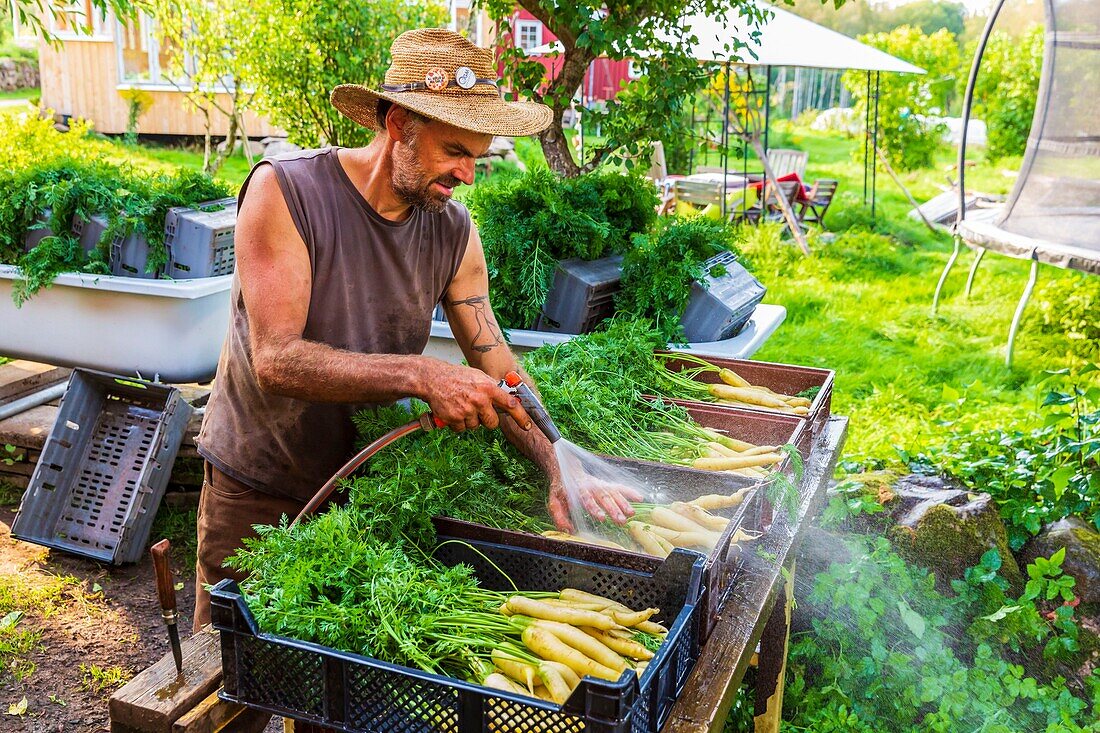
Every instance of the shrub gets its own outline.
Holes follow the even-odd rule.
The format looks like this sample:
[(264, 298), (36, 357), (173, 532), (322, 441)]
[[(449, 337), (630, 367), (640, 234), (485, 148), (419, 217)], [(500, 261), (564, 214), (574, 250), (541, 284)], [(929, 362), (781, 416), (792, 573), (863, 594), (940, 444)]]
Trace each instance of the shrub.
[[(955, 88), (954, 79), (960, 62), (958, 45), (953, 35), (944, 29), (926, 36), (917, 28), (902, 26), (890, 32), (864, 35), (859, 40), (926, 69), (927, 75), (905, 74), (881, 74), (879, 87), (880, 145), (895, 167), (905, 170), (912, 170), (930, 165), (945, 129), (943, 125), (929, 121), (928, 116), (945, 114)], [(850, 71), (844, 74), (843, 82), (857, 101), (857, 119), (864, 119), (868, 103), (875, 102), (867, 99), (866, 72)]]
[(989, 493), (998, 505), (1006, 526), (1011, 547), (1016, 551), (1044, 525), (1070, 515), (1078, 516), (1100, 528), (1100, 387), (1088, 386), (1087, 380), (1096, 377), (1097, 367), (1089, 366), (1082, 370), (1075, 382), (1053, 389), (1045, 396), (1042, 426), (1031, 430), (1008, 427), (975, 432), (951, 433), (941, 446), (932, 449), (918, 460), (956, 479), (973, 490)]
[(1100, 360), (1100, 279), (1093, 275), (1084, 275), (1076, 273), (1069, 273), (1049, 282), (1041, 288), (1039, 296), (1036, 300), (1036, 314), (1041, 332), (1064, 338), (1068, 351), (1085, 360)]
[[(723, 251), (737, 252), (735, 235), (732, 229), (723, 223), (699, 216), (688, 218), (667, 218), (651, 233), (634, 235), (632, 248), (624, 255), (622, 289), (616, 301), (619, 312), (654, 321), (663, 334), (671, 340), (682, 336), (681, 318), (688, 301), (692, 282), (707, 274), (704, 266), (707, 259)], [(712, 272), (716, 277), (723, 272)]]
[(328, 101), (334, 86), (349, 82), (375, 87), (381, 84), (390, 62), (389, 45), (404, 30), (421, 27), (441, 27), (447, 20), (447, 5), (429, 0), (372, 0), (368, 2), (341, 0), (256, 0), (249, 5), (249, 16), (253, 21), (249, 42), (241, 45), (246, 79), (258, 90), (257, 107), (275, 125), (287, 131), (290, 141), (308, 148), (324, 144), (348, 146), (364, 145), (372, 139), (374, 133), (340, 114)]
[(808, 601), (822, 611), (813, 621), (813, 632), (792, 639), (784, 715), (792, 729), (826, 732), (897, 733), (1014, 732), (1081, 733), (1094, 730), (1095, 712), (1090, 702), (1100, 691), (1100, 674), (1085, 668), (1072, 687), (1060, 672), (1079, 663), (1078, 629), (1072, 606), (1061, 603), (1073, 597), (1073, 579), (1063, 575), (1059, 555), (1028, 566), (1029, 583), (1021, 597), (1010, 596), (1008, 583), (1000, 576), (1001, 558), (996, 550), (987, 551), (978, 565), (965, 571), (965, 579), (953, 582), (951, 595), (940, 594), (929, 572), (907, 566), (883, 538), (851, 540), (852, 562), (833, 565), (814, 579)]
[[(974, 115), (986, 122), (989, 155), (994, 158), (1023, 154), (1030, 130), (1036, 103), (1044, 44), (1044, 28), (1037, 24), (1020, 37), (995, 32), (990, 38), (976, 82), (975, 92)], [(968, 44), (966, 55), (972, 58), (976, 50), (976, 41)], [(961, 91), (965, 89), (967, 75), (960, 74)]]
[(591, 260), (626, 251), (634, 234), (649, 231), (655, 220), (656, 192), (651, 183), (636, 175), (624, 175), (608, 169), (570, 179), (561, 178), (546, 168), (539, 166), (518, 177), (492, 179), (472, 190), (467, 201), (481, 234), (490, 276), (490, 295), (496, 315), (504, 328), (529, 328), (535, 324), (552, 283), (557, 261), (570, 258)]

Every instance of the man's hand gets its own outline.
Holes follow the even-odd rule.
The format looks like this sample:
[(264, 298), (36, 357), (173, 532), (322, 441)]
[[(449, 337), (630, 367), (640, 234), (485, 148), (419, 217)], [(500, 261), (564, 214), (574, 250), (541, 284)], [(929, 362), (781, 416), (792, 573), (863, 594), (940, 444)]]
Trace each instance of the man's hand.
[(437, 419), (457, 432), (477, 428), (480, 424), (491, 429), (498, 428), (500, 421), (497, 409), (511, 416), (522, 429), (529, 430), (533, 423), (517, 398), (501, 389), (496, 381), (480, 370), (468, 367), (440, 363), (438, 367), (430, 372), (422, 395)]
[[(642, 501), (643, 497), (638, 491), (627, 486), (602, 480), (586, 474), (575, 489), (576, 498), (587, 513), (598, 522), (604, 521), (609, 517), (618, 525), (624, 524), (635, 514), (630, 502)], [(548, 510), (555, 524), (561, 531), (573, 533), (575, 529), (570, 517), (570, 496), (563, 483), (559, 478), (551, 482), (548, 501)]]

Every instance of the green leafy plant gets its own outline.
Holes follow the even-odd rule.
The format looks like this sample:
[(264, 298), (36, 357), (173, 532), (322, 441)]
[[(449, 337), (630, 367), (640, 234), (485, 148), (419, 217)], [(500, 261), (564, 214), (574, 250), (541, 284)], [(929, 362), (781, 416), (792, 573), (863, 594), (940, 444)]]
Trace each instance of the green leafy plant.
[(718, 277), (725, 273), (721, 264), (707, 272), (705, 264), (710, 257), (725, 251), (737, 253), (735, 230), (722, 223), (701, 217), (681, 218), (672, 217), (662, 220), (656, 230), (648, 234), (635, 234), (632, 247), (625, 253), (623, 263), (622, 289), (615, 300), (619, 313), (652, 320), (670, 341), (682, 338), (681, 318), (690, 296), (692, 283), (708, 274)]
[(489, 269), (490, 295), (496, 316), (504, 328), (530, 328), (535, 325), (553, 281), (557, 261), (573, 258), (591, 260), (626, 251), (634, 234), (649, 231), (655, 220), (656, 193), (652, 184), (639, 177), (606, 170), (566, 180), (540, 166), (519, 177), (493, 179), (473, 190), (468, 199), (471, 213), (479, 228)]
[(1064, 277), (1050, 281), (1043, 285), (1035, 299), (1035, 310), (1031, 320), (1038, 322), (1038, 331), (1061, 339), (1067, 351), (1080, 358), (1093, 361), (1100, 360), (1100, 278), (1078, 273), (1067, 273)]
[(1043, 400), (1043, 426), (1029, 430), (995, 428), (975, 433), (969, 431), (949, 435), (944, 444), (921, 455), (916, 462), (929, 465), (961, 481), (970, 488), (989, 493), (998, 504), (1007, 528), (1010, 545), (1017, 550), (1045, 524), (1073, 514), (1100, 526), (1100, 387), (1092, 386), (1086, 380), (1099, 369), (1091, 364), (1078, 372), (1075, 379), (1068, 380), (1068, 370), (1049, 373), (1053, 387)]
[[(983, 57), (982, 67), (976, 80), (974, 115), (987, 123), (988, 154), (994, 158), (1023, 154), (1033, 119), (1041, 69), (1044, 43), (1044, 27), (1036, 24), (1019, 37), (997, 32), (991, 36)], [(977, 42), (968, 44), (964, 57), (973, 58)], [(967, 75), (959, 74), (960, 91), (965, 89)]]
[[(1052, 668), (1029, 661), (1029, 655), (1051, 639), (1064, 638), (1064, 632), (1048, 621), (1029, 597), (1011, 598), (1005, 595), (1006, 582), (998, 574), (1001, 559), (993, 549), (954, 586), (955, 596), (941, 595), (928, 572), (907, 566), (883, 538), (863, 540), (851, 537), (848, 546), (855, 556), (850, 563), (836, 564), (816, 577), (808, 600), (821, 611), (813, 620), (813, 632), (798, 636), (793, 642), (784, 714), (792, 729), (913, 733), (1046, 731), (1050, 733), (1079, 733), (1093, 730), (1092, 701), (1070, 688), (1065, 678)], [(1085, 674), (1084, 684), (1096, 689), (1100, 674)]]
[[(110, 243), (116, 238), (136, 234), (145, 238), (149, 247), (147, 270), (152, 273), (166, 263), (164, 220), (169, 207), (192, 205), (229, 195), (229, 187), (197, 172), (179, 169), (172, 172), (146, 169), (108, 159), (111, 148), (95, 141), (87, 124), (75, 123), (65, 135), (54, 130), (49, 122), (26, 115), (1, 131), (0, 135), (0, 181), (0, 263), (19, 265), (22, 278), (13, 290), (13, 297), (20, 304), (63, 272), (109, 273)], [(71, 228), (74, 221), (87, 221), (99, 213), (107, 217), (107, 226), (96, 248), (85, 254)], [(29, 229), (47, 227), (51, 233), (29, 252), (23, 253), (23, 241)]]

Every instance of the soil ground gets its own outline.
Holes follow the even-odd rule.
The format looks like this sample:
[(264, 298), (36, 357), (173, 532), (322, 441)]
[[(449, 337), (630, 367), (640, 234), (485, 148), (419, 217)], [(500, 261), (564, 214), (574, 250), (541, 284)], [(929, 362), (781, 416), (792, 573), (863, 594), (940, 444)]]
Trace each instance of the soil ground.
[[(17, 504), (5, 501), (0, 510), (0, 731), (39, 733), (98, 733), (109, 729), (107, 698), (127, 680), (170, 651), (156, 595), (151, 562), (147, 556), (139, 563), (119, 568), (12, 539), (9, 532)], [(173, 558), (181, 630), (189, 630), (194, 606), (194, 575), (189, 559)], [(273, 721), (267, 731), (282, 731), (281, 721)]]

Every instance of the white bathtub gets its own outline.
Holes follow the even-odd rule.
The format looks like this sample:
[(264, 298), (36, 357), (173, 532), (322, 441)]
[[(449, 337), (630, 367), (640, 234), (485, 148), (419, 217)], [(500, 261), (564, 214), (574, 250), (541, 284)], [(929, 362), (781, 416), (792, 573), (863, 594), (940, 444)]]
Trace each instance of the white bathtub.
[[(763, 304), (757, 306), (749, 320), (737, 336), (722, 341), (693, 343), (675, 350), (688, 351), (703, 356), (734, 358), (748, 358), (759, 350), (785, 319), (786, 311), (782, 306)], [(455, 363), (461, 362), (464, 358), (454, 338), (448, 323), (440, 321), (432, 321), (431, 336), (424, 354)], [(507, 331), (508, 343), (517, 354), (529, 351), (546, 344), (560, 344), (574, 337), (570, 335), (516, 329)]]
[(71, 367), (79, 366), (173, 383), (206, 381), (213, 377), (228, 324), (231, 275), (191, 280), (153, 280), (72, 273), (59, 275), (51, 286), (38, 292), (20, 308), (15, 305), (11, 296), (18, 269), (0, 264), (0, 355)]

